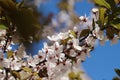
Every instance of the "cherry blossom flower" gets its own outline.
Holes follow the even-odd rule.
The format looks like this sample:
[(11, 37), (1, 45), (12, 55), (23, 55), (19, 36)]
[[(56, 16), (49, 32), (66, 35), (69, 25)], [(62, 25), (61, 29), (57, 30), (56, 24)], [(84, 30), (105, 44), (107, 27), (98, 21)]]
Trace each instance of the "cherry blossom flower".
[(63, 76), (63, 78), (62, 76), (60, 80), (68, 80), (70, 79), (66, 76)]
[(82, 49), (83, 48), (79, 46), (79, 40), (77, 39), (73, 39), (73, 44), (74, 48), (81, 51)]
[(34, 55), (33, 57), (36, 63), (38, 63), (44, 60), (45, 60), (46, 56), (46, 54), (41, 51), (43, 50), (39, 50), (38, 55)]
[(96, 27), (94, 31), (93, 32), (93, 36), (96, 36), (98, 38), (96, 39), (103, 40), (104, 36), (104, 35), (103, 31), (101, 31), (99, 26), (98, 25), (94, 26)]
[(0, 36), (5, 36), (6, 32), (6, 30), (1, 30), (0, 28)]
[(78, 27), (74, 26), (73, 31), (78, 32), (79, 28), (78, 30)]
[(27, 59), (28, 65), (34, 67), (35, 67), (37, 63), (35, 62), (37, 61), (33, 61), (35, 60), (31, 57), (33, 56), (29, 56)]
[(87, 15), (83, 16), (80, 16), (79, 19), (83, 22), (87, 22), (88, 18), (85, 16)]
[(11, 62), (10, 66), (11, 70), (20, 70), (21, 68), (21, 62), (16, 62), (18, 61), (15, 60), (11, 61)]
[(55, 35), (50, 36), (52, 37), (48, 36), (46, 37), (51, 41), (58, 41), (59, 39), (59, 37)]
[(5, 76), (6, 76), (4, 73), (4, 71), (0, 69), (0, 79), (3, 80), (4, 80)]
[(98, 8), (93, 8), (92, 11), (95, 15), (99, 10)]
[(26, 54), (25, 47), (22, 45), (24, 44), (20, 45), (18, 49), (15, 53), (15, 56), (19, 59), (21, 59), (29, 56)]
[(64, 40), (62, 39), (67, 39), (69, 34), (68, 32), (62, 33), (61, 31), (58, 35), (59, 39)]

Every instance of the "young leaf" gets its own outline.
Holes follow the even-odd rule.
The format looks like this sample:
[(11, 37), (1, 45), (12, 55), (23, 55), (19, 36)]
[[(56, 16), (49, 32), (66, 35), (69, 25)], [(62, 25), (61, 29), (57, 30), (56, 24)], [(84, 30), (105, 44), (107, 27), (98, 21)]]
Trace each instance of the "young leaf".
[(42, 80), (42, 78), (38, 78), (40, 79), (36, 79), (38, 80)]
[(86, 29), (82, 30), (82, 32), (80, 33), (80, 37), (83, 37), (89, 34), (90, 30), (91, 29)]
[(21, 79), (19, 80), (28, 80), (28, 79), (32, 74), (33, 73), (28, 73), (28, 72), (21, 70), (23, 71), (19, 72)]
[(103, 26), (104, 25), (105, 17), (106, 9), (104, 8), (100, 8), (99, 10), (99, 14), (100, 26)]
[(120, 18), (118, 18), (112, 21), (111, 22), (110, 24), (115, 28), (120, 30)]
[(14, 52), (10, 51), (8, 51), (7, 54), (7, 58), (11, 58), (12, 57)]
[(0, 29), (7, 29), (7, 27), (5, 25), (1, 24), (0, 25)]
[(94, 1), (97, 5), (105, 7), (109, 9), (111, 9), (111, 6), (104, 0), (94, 0)]
[(1, 67), (0, 65), (0, 69), (3, 69), (2, 65)]
[(37, 74), (39, 73), (35, 72), (33, 73), (32, 74), (32, 75), (37, 76), (39, 75)]
[(72, 39), (69, 37), (67, 39), (61, 40), (61, 44), (66, 44), (68, 40)]
[(77, 36), (74, 31), (69, 32), (76, 38)]
[(74, 79), (76, 76), (77, 75), (73, 72), (70, 72), (68, 75), (70, 79)]
[(15, 71), (11, 71), (11, 74), (16, 78), (20, 79), (20, 76), (19, 72)]
[(120, 29), (120, 23), (116, 24), (110, 24), (117, 29)]
[(31, 69), (27, 67), (23, 67), (22, 69), (27, 72), (31, 73), (33, 71)]

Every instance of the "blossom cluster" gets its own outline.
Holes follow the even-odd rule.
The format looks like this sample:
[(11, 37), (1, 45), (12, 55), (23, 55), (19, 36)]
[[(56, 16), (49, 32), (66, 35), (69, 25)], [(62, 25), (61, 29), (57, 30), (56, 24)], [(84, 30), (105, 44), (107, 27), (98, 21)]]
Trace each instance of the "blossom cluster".
[[(43, 49), (41, 50), (39, 50), (37, 54), (33, 56), (29, 55), (26, 54), (25, 48), (23, 44), (21, 44), (17, 50), (11, 50), (10, 44), (12, 44), (12, 40), (10, 43), (6, 48), (7, 49), (6, 52), (4, 52), (3, 47), (6, 43), (4, 42), (4, 38), (1, 38), (0, 49), (0, 80), (42, 80), (69, 80), (69, 78), (65, 78), (63, 73), (65, 73), (69, 71), (74, 71), (75, 69), (79, 69), (80, 67), (81, 62), (85, 61), (86, 57), (89, 56), (90, 56), (90, 51), (93, 50), (96, 42), (96, 40), (100, 40), (101, 44), (103, 44), (107, 39), (107, 38), (104, 34), (104, 33), (96, 23), (93, 25), (92, 24), (95, 22), (90, 22), (88, 18), (85, 16), (81, 16), (80, 18), (79, 16), (81, 26), (87, 26), (85, 29), (80, 29), (79, 26), (75, 27), (71, 30), (66, 31), (68, 32), (61, 32), (57, 34), (51, 36), (47, 36), (47, 38), (51, 41), (52, 45), (48, 45), (45, 41)], [(93, 9), (95, 16), (98, 11), (97, 9)], [(5, 36), (6, 32), (1, 32), (2, 35), (0, 35), (1, 37)], [(89, 25), (91, 25), (93, 26), (87, 27), (89, 26), (85, 24), (91, 23)], [(117, 41), (117, 37), (113, 40), (116, 41)], [(80, 74), (78, 78), (82, 78)], [(70, 75), (69, 77), (71, 77)], [(84, 78), (83, 80), (85, 80)], [(76, 80), (76, 77), (75, 78)], [(64, 78), (66, 79), (63, 79)]]
[[(37, 79), (42, 78), (46, 80), (56, 80), (57, 76), (61, 77), (63, 72), (64, 73), (70, 69), (71, 71), (73, 67), (79, 68), (81, 62), (85, 60), (86, 56), (90, 54), (89, 53), (92, 48), (89, 47), (93, 47), (95, 42), (95, 39), (89, 35), (86, 39), (85, 39), (83, 44), (80, 44), (79, 39), (80, 32), (76, 31), (77, 30), (76, 28), (78, 27), (74, 27), (74, 30), (69, 30), (68, 32), (62, 33), (57, 34), (50, 37), (51, 36), (47, 36), (49, 37), (47, 38), (53, 42), (53, 45), (50, 46), (46, 43), (44, 43), (44, 48), (41, 50), (39, 50), (38, 54), (33, 56), (33, 57), (29, 55), (26, 54), (24, 46), (22, 45), (18, 48), (19, 49), (14, 51), (8, 50), (5, 56), (1, 49), (0, 56), (0, 67), (1, 67), (0, 71), (0, 76), (1, 80), (4, 80), (6, 77), (7, 75), (7, 79), (12, 80), (17, 79), (15, 78), (22, 79)], [(24, 75), (25, 74), (27, 75)]]
[[(4, 80), (6, 77), (7, 75), (7, 79), (12, 80), (17, 79), (15, 78), (22, 79), (36, 79), (43, 78), (46, 80), (56, 80), (57, 76), (61, 77), (63, 72), (64, 73), (70, 69), (72, 70), (73, 66), (77, 68), (79, 68), (81, 62), (84, 61), (86, 56), (89, 55), (89, 51), (87, 44), (92, 45), (90, 46), (94, 45), (87, 41), (88, 39), (84, 40), (86, 41), (83, 43), (87, 45), (83, 45), (79, 46), (80, 42), (79, 41), (79, 34), (81, 34), (77, 31), (77, 27), (74, 27), (74, 30), (69, 30), (68, 32), (62, 33), (62, 32), (58, 34), (52, 36), (48, 36), (48, 39), (52, 41), (53, 43), (54, 44), (50, 46), (46, 43), (44, 43), (44, 48), (41, 50), (39, 50), (38, 54), (33, 56), (29, 55), (26, 54), (24, 46), (22, 45), (18, 48), (19, 49), (14, 51), (8, 50), (6, 54), (6, 56), (1, 49), (0, 56), (0, 68), (1, 66), (0, 72), (1, 70), (0, 78)], [(26, 74), (25, 76), (22, 74)], [(15, 76), (16, 74), (16, 78)]]

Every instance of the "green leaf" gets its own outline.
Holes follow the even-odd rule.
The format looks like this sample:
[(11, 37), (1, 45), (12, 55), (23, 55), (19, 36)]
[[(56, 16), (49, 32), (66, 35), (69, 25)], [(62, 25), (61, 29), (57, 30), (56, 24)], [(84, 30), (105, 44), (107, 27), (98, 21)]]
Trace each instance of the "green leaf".
[(69, 39), (70, 41), (71, 37), (68, 37), (68, 38), (60, 41), (61, 44), (66, 44), (68, 41)]
[(116, 18), (118, 19), (114, 19), (114, 20), (110, 22), (110, 26), (111, 25), (115, 28), (120, 30), (120, 18)]
[(1, 67), (0, 65), (0, 69), (3, 69), (2, 65)]
[(42, 78), (38, 78), (40, 79), (35, 79), (38, 80), (42, 80)]
[(99, 16), (100, 26), (103, 26), (104, 25), (105, 17), (106, 9), (104, 8), (100, 8), (99, 11)]
[(26, 40), (26, 42), (29, 41), (29, 37), (32, 36), (35, 41), (37, 36), (38, 39), (38, 36), (40, 40), (41, 36), (42, 35), (35, 35), (39, 32), (38, 31), (41, 33), (43, 31), (41, 31), (43, 28), (39, 22), (39, 16), (37, 11), (35, 11), (35, 9), (29, 7), (25, 7), (25, 4), (24, 7), (17, 7), (19, 6), (23, 6), (23, 1), (22, 3), (17, 5), (17, 3), (16, 3), (11, 0), (0, 0), (0, 6), (4, 12), (5, 14), (13, 24), (14, 25), (16, 25), (17, 29), (17, 33), (18, 31), (20, 38), (21, 36), (21, 40), (25, 42)]
[(78, 73), (77, 71), (77, 76), (78, 80), (82, 80), (80, 75), (85, 73), (83, 71), (79, 71)]
[(0, 25), (0, 29), (7, 29), (7, 27), (5, 25), (1, 24)]
[(11, 74), (16, 78), (20, 79), (20, 76), (19, 72), (15, 71), (11, 71)]
[(118, 24), (112, 24), (114, 23), (110, 24), (117, 29), (120, 29), (120, 23)]
[(111, 6), (104, 0), (94, 0), (94, 1), (97, 5), (105, 7), (109, 9), (111, 9)]
[(75, 32), (74, 31), (70, 31), (70, 35), (71, 33), (76, 39), (77, 36)]
[(118, 7), (117, 6), (115, 15), (118, 16), (120, 15), (120, 7)]
[(20, 74), (21, 79), (19, 80), (28, 80), (32, 74), (33, 73), (24, 72), (26, 71), (21, 71)]
[(35, 72), (31, 74), (34, 76), (38, 76), (38, 74), (39, 73)]
[(7, 54), (7, 58), (11, 58), (12, 57), (14, 52), (12, 51), (8, 51)]
[(22, 69), (27, 72), (31, 73), (33, 71), (31, 69), (27, 67), (23, 67)]
[(73, 72), (70, 72), (68, 75), (70, 79), (74, 79), (76, 76), (77, 75)]
[(76, 72), (72, 72), (68, 73), (68, 76), (70, 80), (82, 80), (80, 76), (80, 74), (83, 74), (78, 72), (74, 73)]
[(104, 24), (107, 24), (108, 22), (108, 16), (106, 16), (104, 20)]
[(38, 18), (34, 15), (32, 11), (27, 9), (21, 9), (19, 10), (20, 9), (16, 10), (16, 11), (11, 14), (13, 15), (10, 15), (10, 17), (13, 23), (16, 24), (18, 31), (20, 34), (24, 39), (25, 40), (29, 40), (29, 38), (31, 35), (34, 39), (35, 38), (35, 34), (39, 31), (43, 29), (42, 28), (39, 23), (38, 20)]
[(120, 75), (120, 69), (115, 69), (115, 73), (116, 72), (119, 77)]
[(80, 37), (83, 37), (88, 35), (90, 31), (90, 29), (86, 29), (82, 30), (82, 32), (80, 33)]
[(81, 75), (79, 74), (84, 74), (86, 72), (80, 71), (76, 74)]
[(114, 13), (116, 9), (116, 5), (115, 0), (107, 0), (107, 1), (111, 7), (111, 8)]

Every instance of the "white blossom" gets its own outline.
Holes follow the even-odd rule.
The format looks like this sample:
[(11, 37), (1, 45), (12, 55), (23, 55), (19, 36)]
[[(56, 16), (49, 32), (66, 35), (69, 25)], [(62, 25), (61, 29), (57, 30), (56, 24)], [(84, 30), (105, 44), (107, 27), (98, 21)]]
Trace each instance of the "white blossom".
[(83, 48), (79, 46), (79, 40), (77, 39), (73, 39), (73, 44), (74, 48), (81, 51), (82, 49)]
[(36, 66), (36, 61), (34, 61), (34, 60), (30, 55), (27, 59), (28, 65), (34, 67)]
[(93, 8), (92, 11), (94, 13), (96, 13), (100, 10), (97, 8)]
[(0, 36), (5, 36), (6, 32), (6, 30), (0, 29)]
[(85, 16), (80, 16), (79, 19), (84, 22), (87, 22), (88, 18), (86, 17), (86, 13)]
[(21, 62), (16, 62), (18, 61), (14, 60), (9, 63), (11, 63), (10, 66), (11, 70), (20, 70), (21, 68)]

